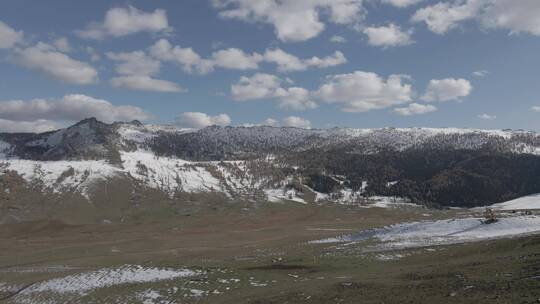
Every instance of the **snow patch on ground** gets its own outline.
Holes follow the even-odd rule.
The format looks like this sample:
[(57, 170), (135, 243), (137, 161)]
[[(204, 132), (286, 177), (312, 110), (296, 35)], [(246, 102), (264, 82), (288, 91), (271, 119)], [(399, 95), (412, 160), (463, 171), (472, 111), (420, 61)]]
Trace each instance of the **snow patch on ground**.
[(45, 188), (57, 192), (68, 190), (76, 190), (86, 196), (86, 191), (93, 182), (106, 179), (119, 173), (120, 170), (104, 161), (39, 161), (15, 159), (11, 159), (2, 163), (0, 167), (0, 173), (4, 175), (8, 171), (16, 171), (25, 181), (42, 183)]
[(17, 291), (20, 287), (16, 286), (17, 285), (12, 285), (5, 283), (0, 282), (0, 294), (3, 293), (12, 293)]
[(368, 205), (362, 207), (369, 208), (374, 208), (372, 207), (380, 208), (384, 208), (388, 209), (388, 208), (411, 207), (418, 208), (422, 206), (416, 204), (410, 203), (408, 199), (398, 197), (376, 196), (367, 197)]
[(540, 194), (531, 195), (523, 197), (513, 200), (497, 204), (490, 206), (494, 209), (499, 210), (519, 210), (536, 209), (540, 209)]
[(139, 151), (132, 152), (121, 152), (121, 157), (125, 171), (134, 178), (143, 182), (150, 187), (162, 190), (168, 193), (172, 194), (179, 191), (192, 192), (222, 191), (219, 180), (213, 176), (200, 164), (190, 162), (175, 158), (165, 157), (160, 157), (148, 151)]
[(461, 243), (508, 237), (533, 233), (540, 233), (540, 216), (517, 216), (501, 218), (496, 223), (490, 224), (483, 224), (481, 218), (467, 218), (432, 221), (426, 221), (405, 223), (393, 225), (377, 229), (368, 230), (357, 233), (334, 238), (319, 240), (311, 242), (315, 244), (334, 243), (345, 242), (345, 243), (369, 240), (375, 240), (380, 242), (377, 248), (388, 249), (395, 249), (410, 248)]
[(273, 202), (293, 201), (299, 203), (306, 204), (306, 201), (302, 198), (302, 194), (293, 189), (265, 189), (264, 191), (267, 197), (268, 201)]
[(84, 294), (92, 290), (109, 287), (122, 284), (145, 283), (195, 276), (200, 273), (195, 271), (184, 269), (160, 268), (147, 268), (137, 265), (127, 265), (117, 268), (109, 268), (77, 274), (49, 280), (34, 285), (24, 291), (19, 295), (29, 295), (37, 293), (48, 292), (63, 294), (67, 293)]

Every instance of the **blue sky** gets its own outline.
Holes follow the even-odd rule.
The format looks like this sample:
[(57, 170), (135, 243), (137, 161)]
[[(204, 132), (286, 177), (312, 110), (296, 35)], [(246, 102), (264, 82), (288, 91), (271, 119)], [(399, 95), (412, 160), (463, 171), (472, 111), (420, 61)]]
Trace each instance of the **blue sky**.
[(213, 124), (226, 125), (260, 124), (322, 128), (337, 126), (365, 128), (378, 127), (454, 127), (540, 130), (540, 87), (538, 83), (540, 40), (540, 2), (535, 0), (235, 0), (133, 1), (78, 1), (58, 0), (44, 1), (4, 0), (0, 5), (0, 131), (44, 131), (64, 126), (84, 117), (93, 116), (105, 121), (138, 119), (150, 123), (174, 123), (183, 127), (202, 127)]

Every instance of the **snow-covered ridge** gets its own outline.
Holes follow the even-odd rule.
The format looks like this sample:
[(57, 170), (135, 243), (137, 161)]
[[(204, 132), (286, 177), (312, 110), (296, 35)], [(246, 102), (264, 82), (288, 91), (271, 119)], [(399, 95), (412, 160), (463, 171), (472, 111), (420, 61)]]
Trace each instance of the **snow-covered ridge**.
[[(4, 157), (40, 160), (95, 159), (112, 159), (122, 150), (132, 151), (134, 147), (156, 151), (163, 155), (174, 155), (184, 158), (195, 154), (202, 160), (226, 158), (231, 160), (240, 155), (277, 153), (287, 151), (299, 151), (323, 147), (335, 148), (346, 147), (357, 153), (375, 153), (381, 149), (390, 149), (401, 151), (412, 148), (469, 149), (487, 148), (498, 151), (534, 154), (540, 154), (540, 136), (533, 132), (518, 130), (490, 130), (447, 128), (394, 128), (360, 129), (349, 128), (307, 129), (263, 126), (245, 127), (223, 127), (213, 126), (197, 130), (178, 128), (172, 125), (146, 125), (136, 122), (106, 124), (93, 119), (86, 119), (70, 127), (56, 131), (38, 134), (14, 134), (0, 133), (0, 156)], [(7, 150), (6, 145), (12, 146)]]
[(187, 133), (197, 131), (194, 129), (179, 128), (173, 125), (150, 125), (152, 124), (144, 125), (139, 125), (127, 123), (119, 123), (118, 126), (117, 131), (121, 138), (126, 141), (132, 141), (138, 143), (143, 143), (149, 139), (154, 137), (161, 133)]
[[(76, 191), (90, 198), (88, 190), (95, 183), (117, 177), (132, 178), (139, 186), (162, 190), (171, 196), (179, 192), (219, 192), (231, 197), (305, 202), (301, 189), (291, 187), (292, 183), (307, 189), (304, 175), (298, 169), (303, 164), (289, 163), (283, 156), (300, 151), (319, 153), (336, 150), (361, 154), (372, 154), (382, 150), (431, 149), (489, 149), (499, 152), (508, 152), (540, 154), (540, 136), (534, 132), (503, 130), (408, 128), (355, 129), (350, 128), (308, 129), (260, 126), (252, 127), (209, 127), (198, 130), (178, 128), (174, 126), (144, 125), (139, 122), (105, 124), (94, 119), (87, 119), (65, 129), (39, 134), (0, 134), (0, 175), (14, 171), (29, 183), (42, 184), (44, 189), (56, 192)], [(354, 191), (342, 185), (332, 193), (316, 193), (311, 189), (312, 202), (331, 201), (347, 203), (364, 200), (363, 187)]]
[(270, 180), (264, 175), (256, 177), (246, 165), (246, 161), (208, 162), (192, 162), (176, 158), (155, 156), (151, 151), (140, 150), (120, 152), (121, 164), (112, 164), (103, 160), (61, 161), (39, 161), (19, 159), (8, 159), (0, 161), (0, 176), (13, 172), (20, 176), (29, 184), (41, 186), (43, 190), (55, 193), (74, 192), (79, 193), (91, 200), (90, 188), (98, 182), (106, 182), (116, 177), (132, 179), (143, 187), (160, 190), (171, 196), (181, 192), (193, 193), (214, 192), (222, 193), (230, 197), (248, 197), (252, 199), (259, 193), (261, 199), (265, 199), (262, 189), (271, 185)]

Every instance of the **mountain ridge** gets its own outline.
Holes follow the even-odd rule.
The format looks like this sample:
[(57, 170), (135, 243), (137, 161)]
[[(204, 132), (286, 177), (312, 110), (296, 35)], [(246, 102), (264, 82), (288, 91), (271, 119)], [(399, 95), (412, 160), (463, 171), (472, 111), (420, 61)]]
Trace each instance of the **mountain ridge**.
[(38, 134), (0, 133), (0, 189), (10, 198), (9, 176), (17, 176), (23, 188), (42, 193), (77, 194), (92, 202), (101, 185), (120, 179), (124, 180), (134, 188), (130, 191), (157, 191), (174, 200), (186, 193), (217, 193), (230, 200), (273, 201), (359, 203), (375, 196), (391, 196), (419, 204), (442, 206), (482, 206), (540, 192), (540, 135), (534, 132), (519, 130), (500, 130), (413, 128), (354, 129), (350, 128), (309, 129), (262, 126), (246, 127), (224, 127), (212, 126), (197, 130), (129, 122), (104, 123), (90, 117), (64, 129)]

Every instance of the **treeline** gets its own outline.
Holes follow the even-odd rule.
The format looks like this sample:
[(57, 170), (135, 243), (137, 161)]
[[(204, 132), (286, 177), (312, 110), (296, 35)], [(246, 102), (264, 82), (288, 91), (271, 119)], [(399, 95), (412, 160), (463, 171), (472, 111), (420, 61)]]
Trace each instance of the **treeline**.
[(308, 151), (289, 156), (289, 161), (301, 167), (309, 186), (320, 192), (332, 192), (341, 186), (331, 176), (346, 176), (346, 186), (358, 191), (362, 186), (363, 182), (368, 181), (366, 195), (389, 195), (409, 198), (414, 202), (429, 205), (464, 207), (480, 206), (510, 200), (515, 198), (540, 192), (540, 157), (534, 155), (465, 150), (431, 150), (384, 151), (370, 155), (352, 153), (346, 150)]

